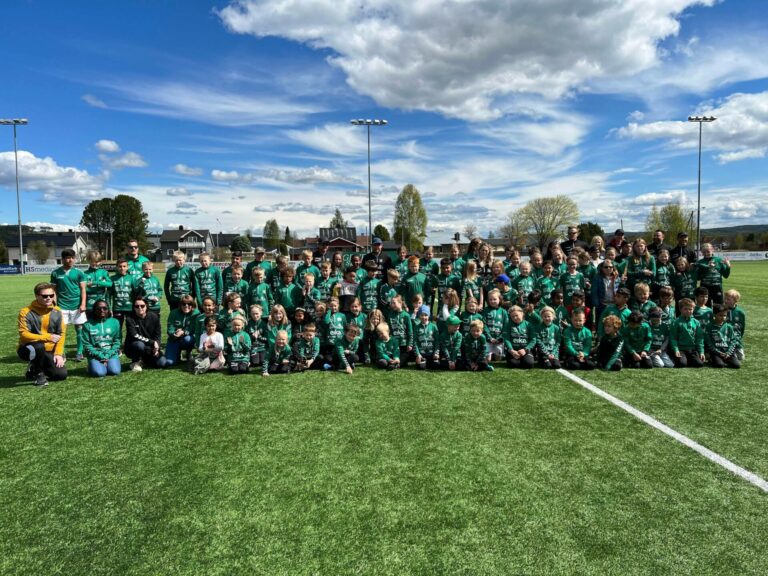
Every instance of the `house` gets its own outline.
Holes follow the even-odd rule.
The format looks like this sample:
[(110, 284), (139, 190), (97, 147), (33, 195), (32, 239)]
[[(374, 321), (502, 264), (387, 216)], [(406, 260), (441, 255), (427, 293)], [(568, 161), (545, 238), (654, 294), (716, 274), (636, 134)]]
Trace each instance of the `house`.
[[(71, 229), (66, 232), (23, 232), (23, 239), (24, 260), (26, 264), (38, 264), (61, 265), (61, 252), (67, 248), (75, 250), (78, 262), (84, 260), (89, 249), (86, 233), (76, 232)], [(9, 235), (5, 241), (8, 252), (9, 263), (19, 266), (20, 261), (19, 256), (19, 235)], [(40, 241), (48, 247), (49, 253), (45, 262), (40, 262), (36, 257), (33, 251), (33, 245)]]
[(177, 229), (163, 230), (160, 239), (160, 247), (161, 261), (172, 262), (173, 252), (180, 251), (185, 253), (188, 261), (192, 261), (196, 260), (202, 252), (211, 252), (215, 244), (209, 230), (195, 230), (185, 229), (180, 225)]
[(364, 251), (366, 246), (360, 242), (362, 238), (358, 239), (356, 228), (352, 227), (344, 228), (320, 228), (316, 245), (307, 247), (315, 249), (319, 243), (324, 241), (328, 243), (330, 251), (334, 251), (339, 250), (343, 252), (357, 252)]

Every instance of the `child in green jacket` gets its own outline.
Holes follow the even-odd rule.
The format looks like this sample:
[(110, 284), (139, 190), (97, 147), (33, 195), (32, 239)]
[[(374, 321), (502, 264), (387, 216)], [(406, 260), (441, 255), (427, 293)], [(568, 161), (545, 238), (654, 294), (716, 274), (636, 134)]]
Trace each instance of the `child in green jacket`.
[(740, 368), (740, 362), (736, 355), (736, 348), (739, 341), (738, 337), (733, 326), (727, 322), (728, 310), (724, 304), (713, 304), (714, 315), (711, 323), (708, 325), (705, 336), (705, 347), (708, 352), (711, 366), (715, 368), (721, 368), (726, 367), (734, 369)]
[(678, 304), (680, 309), (680, 315), (672, 324), (670, 331), (670, 351), (676, 367), (683, 368), (688, 366), (698, 368), (702, 367), (705, 359), (704, 352), (704, 335), (699, 322), (693, 317), (694, 301), (684, 297)]

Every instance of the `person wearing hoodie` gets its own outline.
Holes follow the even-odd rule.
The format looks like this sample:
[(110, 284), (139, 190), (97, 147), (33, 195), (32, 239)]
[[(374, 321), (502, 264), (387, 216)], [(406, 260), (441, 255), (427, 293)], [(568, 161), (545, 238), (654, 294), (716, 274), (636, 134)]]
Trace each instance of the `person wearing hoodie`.
[(56, 297), (55, 284), (43, 282), (34, 287), (35, 300), (28, 306), (21, 309), (18, 316), (19, 341), (17, 351), (19, 357), (28, 363), (27, 378), (34, 381), (36, 386), (43, 387), (48, 385), (48, 380), (63, 380), (67, 378), (66, 360), (64, 354), (64, 347), (66, 336), (66, 325), (63, 321), (61, 310), (55, 305)]

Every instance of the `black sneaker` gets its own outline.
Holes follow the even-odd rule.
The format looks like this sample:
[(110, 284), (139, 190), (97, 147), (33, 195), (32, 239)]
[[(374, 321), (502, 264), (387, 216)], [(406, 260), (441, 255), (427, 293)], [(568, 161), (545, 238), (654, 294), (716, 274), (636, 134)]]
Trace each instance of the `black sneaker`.
[(29, 381), (32, 381), (36, 380), (36, 373), (33, 366), (32, 362), (28, 363), (28, 367), (25, 375), (25, 379)]
[(38, 374), (35, 380), (35, 384), (38, 388), (47, 387), (48, 385), (48, 380), (46, 374), (42, 372)]

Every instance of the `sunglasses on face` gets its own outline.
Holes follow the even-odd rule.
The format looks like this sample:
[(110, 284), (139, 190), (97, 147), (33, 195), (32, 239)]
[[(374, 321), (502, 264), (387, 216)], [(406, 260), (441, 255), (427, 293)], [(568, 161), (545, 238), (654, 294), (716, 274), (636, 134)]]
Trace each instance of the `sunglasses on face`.
[(139, 309), (145, 309), (146, 307), (146, 305), (135, 305), (134, 308)]
[(183, 307), (187, 307), (192, 306), (192, 303), (181, 303), (182, 308)]
[(55, 298), (55, 294), (39, 294), (39, 296), (45, 299), (51, 299)]
[(129, 249), (138, 249), (138, 246), (128, 246)]

